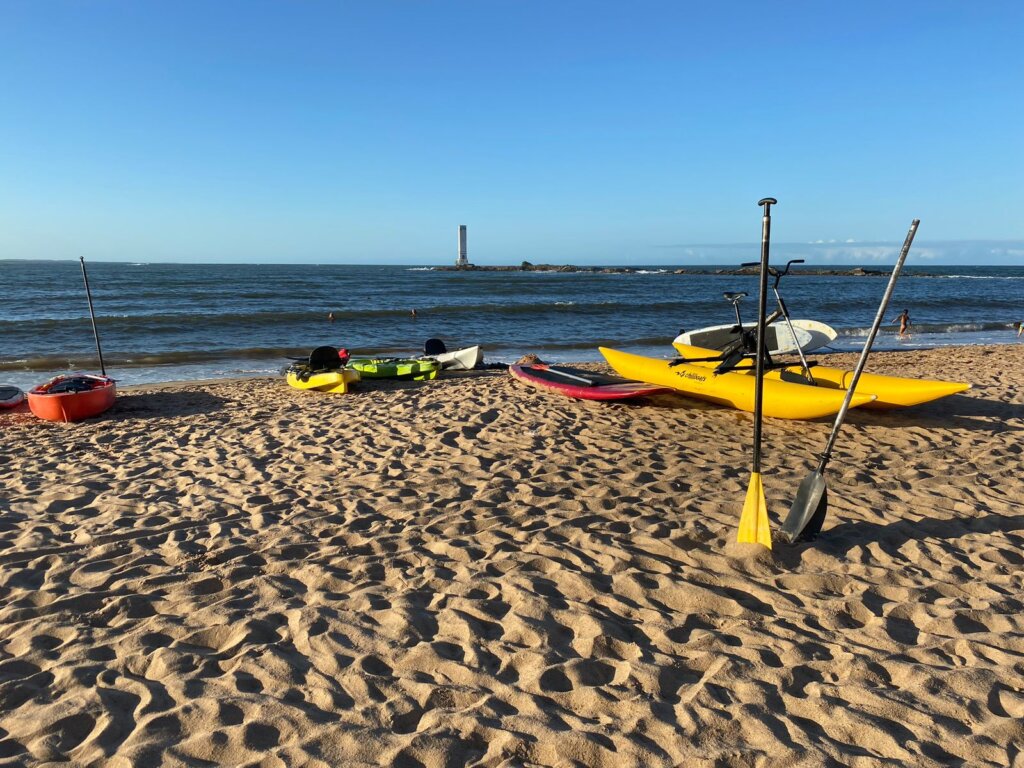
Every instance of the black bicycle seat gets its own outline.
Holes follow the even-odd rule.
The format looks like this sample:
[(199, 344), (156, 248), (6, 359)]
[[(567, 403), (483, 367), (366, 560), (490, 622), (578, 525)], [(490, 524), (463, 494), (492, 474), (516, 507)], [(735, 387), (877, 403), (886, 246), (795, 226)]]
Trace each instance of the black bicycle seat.
[(734, 303), (749, 295), (747, 292), (724, 292), (723, 296), (726, 300)]

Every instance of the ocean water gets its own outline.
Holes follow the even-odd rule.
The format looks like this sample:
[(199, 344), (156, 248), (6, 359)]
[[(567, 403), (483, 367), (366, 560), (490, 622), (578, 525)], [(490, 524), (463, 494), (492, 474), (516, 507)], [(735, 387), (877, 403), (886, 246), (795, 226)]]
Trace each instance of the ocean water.
[[(399, 266), (159, 264), (90, 262), (87, 266), (107, 372), (126, 384), (279, 373), (289, 356), (301, 356), (320, 344), (391, 355), (419, 353), (426, 338), (441, 337), (450, 349), (481, 343), (488, 361), (509, 362), (530, 351), (550, 361), (598, 361), (598, 344), (659, 356), (671, 356), (670, 340), (681, 330), (732, 322), (732, 309), (722, 298), (723, 291), (748, 291), (744, 319), (753, 320), (756, 307), (757, 277), (700, 273), (676, 274), (668, 267), (649, 267), (632, 274), (528, 272), (454, 272)], [(99, 370), (79, 262), (75, 261), (0, 261), (0, 381), (27, 388), (67, 370)], [(899, 280), (886, 321), (908, 308), (914, 325), (910, 339), (896, 339), (895, 326), (888, 325), (876, 341), (876, 350), (970, 344), (1016, 343), (1014, 324), (1024, 319), (1024, 267), (907, 267)], [(783, 279), (781, 289), (793, 316), (823, 321), (840, 331), (835, 349), (858, 350), (876, 312), (888, 278), (796, 274)]]

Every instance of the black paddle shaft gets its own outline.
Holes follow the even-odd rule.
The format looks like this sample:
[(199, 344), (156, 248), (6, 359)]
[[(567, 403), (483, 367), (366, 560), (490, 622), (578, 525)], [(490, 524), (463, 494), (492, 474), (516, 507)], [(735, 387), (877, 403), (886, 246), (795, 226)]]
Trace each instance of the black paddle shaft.
[(827, 488), (824, 477), (824, 471), (831, 457), (836, 438), (843, 423), (860, 377), (885, 313), (895, 285), (920, 222), (914, 219), (892, 272), (885, 292), (851, 380), (847, 383), (845, 396), (816, 469), (806, 476), (799, 486), (788, 515), (778, 533), (779, 539), (790, 543), (812, 538), (820, 532), (828, 509)]
[(887, 310), (889, 302), (920, 223), (920, 219), (913, 219), (891, 275), (871, 328), (867, 337), (860, 357), (847, 387), (847, 392), (821, 456), (817, 471), (821, 475), (830, 460), (835, 442), (848, 410), (853, 396), (877, 334)]
[(757, 203), (764, 208), (762, 224), (762, 239), (758, 309), (758, 323), (756, 353), (754, 421), (754, 443), (752, 472), (760, 474), (761, 433), (762, 417), (764, 362), (766, 322), (766, 308), (770, 234), (771, 222), (770, 209), (772, 205), (777, 204), (777, 200), (773, 198), (764, 198)]
[(99, 336), (94, 313), (92, 298), (85, 265), (84, 256), (81, 256), (80, 259), (84, 283), (86, 290), (91, 322), (95, 340), (98, 357), (102, 375), (106, 375), (101, 349)]

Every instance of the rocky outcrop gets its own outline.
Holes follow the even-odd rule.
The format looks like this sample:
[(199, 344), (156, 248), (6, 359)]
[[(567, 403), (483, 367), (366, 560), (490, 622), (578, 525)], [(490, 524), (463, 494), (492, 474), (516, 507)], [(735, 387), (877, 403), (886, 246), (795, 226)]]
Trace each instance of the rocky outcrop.
[[(582, 267), (570, 265), (533, 264), (524, 260), (519, 266), (480, 266), (472, 265), (435, 267), (434, 271), (459, 271), (507, 272), (520, 271), (599, 274), (621, 274), (650, 273), (652, 268), (610, 267)], [(818, 276), (888, 276), (891, 272), (884, 270), (870, 270), (859, 267), (846, 269), (812, 267), (796, 269), (788, 273), (793, 276), (809, 275)], [(744, 267), (732, 269), (693, 266), (684, 268), (666, 269), (659, 274), (681, 275), (685, 274), (704, 275), (757, 275), (759, 271), (758, 267)]]

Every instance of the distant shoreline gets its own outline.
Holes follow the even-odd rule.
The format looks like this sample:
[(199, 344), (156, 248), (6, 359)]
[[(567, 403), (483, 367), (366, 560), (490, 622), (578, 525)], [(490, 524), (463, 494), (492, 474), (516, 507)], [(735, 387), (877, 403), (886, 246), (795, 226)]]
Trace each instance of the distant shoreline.
[[(759, 267), (746, 267), (731, 269), (694, 267), (690, 268), (612, 267), (538, 264), (524, 262), (517, 266), (479, 266), (475, 265), (461, 266), (434, 266), (431, 271), (458, 272), (547, 272), (570, 273), (607, 274), (669, 274), (680, 275), (685, 274), (708, 275), (758, 275)], [(796, 276), (889, 276), (892, 271), (865, 269), (857, 266), (849, 269), (821, 268), (810, 267), (791, 270), (789, 274)]]

